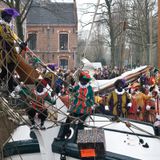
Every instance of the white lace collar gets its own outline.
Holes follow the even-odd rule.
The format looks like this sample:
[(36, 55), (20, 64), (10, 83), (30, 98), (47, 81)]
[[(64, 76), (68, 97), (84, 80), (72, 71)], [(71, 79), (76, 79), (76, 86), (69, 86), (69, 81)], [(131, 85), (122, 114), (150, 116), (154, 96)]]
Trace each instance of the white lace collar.
[(2, 19), (0, 19), (0, 24), (4, 24), (10, 26), (11, 28), (11, 23), (8, 23), (6, 22)]
[(78, 85), (82, 88), (86, 88), (91, 84), (87, 83), (86, 85), (82, 85), (79, 81)]
[(123, 88), (121, 92), (119, 92), (116, 88), (115, 91), (118, 95), (122, 95), (126, 92), (125, 91)]

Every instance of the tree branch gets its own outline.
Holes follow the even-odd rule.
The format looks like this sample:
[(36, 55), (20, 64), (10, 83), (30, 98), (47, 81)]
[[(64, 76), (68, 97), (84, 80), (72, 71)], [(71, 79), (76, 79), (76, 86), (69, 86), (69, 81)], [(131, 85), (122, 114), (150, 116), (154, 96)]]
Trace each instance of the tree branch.
[[(33, 2), (33, 0), (29, 0), (27, 2), (21, 13), (21, 16), (24, 17), (21, 19), (21, 23), (23, 23), (24, 21), (25, 20), (32, 5)], [(27, 11), (26, 10), (27, 10)], [(25, 12), (26, 11), (26, 12)]]

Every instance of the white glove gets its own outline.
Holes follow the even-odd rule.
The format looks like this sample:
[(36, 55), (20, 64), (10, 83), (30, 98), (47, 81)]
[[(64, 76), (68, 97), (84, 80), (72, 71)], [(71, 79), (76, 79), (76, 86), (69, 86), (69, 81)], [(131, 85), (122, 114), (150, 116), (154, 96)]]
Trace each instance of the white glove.
[(17, 85), (14, 90), (16, 92), (20, 92), (21, 88), (21, 86), (19, 85)]
[(142, 110), (140, 106), (137, 108), (137, 112), (141, 112), (141, 110)]
[(147, 105), (146, 108), (146, 109), (148, 112), (151, 108), (151, 106)]
[(127, 104), (128, 109), (129, 108), (133, 105), (132, 104), (131, 102)]
[(95, 111), (96, 105), (95, 104), (91, 107), (93, 111), (94, 109)]
[(109, 110), (109, 106), (106, 105), (105, 108), (105, 110)]

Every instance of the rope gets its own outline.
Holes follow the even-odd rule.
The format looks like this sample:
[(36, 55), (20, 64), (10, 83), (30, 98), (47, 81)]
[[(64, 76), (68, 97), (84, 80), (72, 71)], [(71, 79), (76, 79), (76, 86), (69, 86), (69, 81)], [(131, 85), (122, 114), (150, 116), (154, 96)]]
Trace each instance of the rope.
[(127, 126), (127, 122), (129, 125), (131, 125), (132, 128), (134, 128), (147, 134), (151, 136), (160, 140), (160, 137), (159, 136), (155, 136), (155, 135), (139, 127), (130, 122), (122, 121), (124, 120), (118, 119), (119, 121), (123, 123), (129, 128), (130, 128), (130, 126)]
[(96, 16), (97, 11), (99, 6), (100, 0), (97, 0), (97, 4), (96, 7), (93, 18), (91, 25), (91, 26), (88, 37), (86, 42), (87, 42), (85, 46), (84, 52), (83, 55), (85, 58), (86, 56), (87, 47), (88, 47), (91, 34), (93, 27)]

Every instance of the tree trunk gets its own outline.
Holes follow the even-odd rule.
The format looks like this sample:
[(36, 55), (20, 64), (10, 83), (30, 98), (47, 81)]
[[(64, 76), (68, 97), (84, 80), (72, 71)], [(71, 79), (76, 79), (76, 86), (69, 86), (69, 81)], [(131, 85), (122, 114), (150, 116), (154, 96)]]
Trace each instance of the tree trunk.
[(23, 27), (22, 23), (21, 25), (20, 17), (17, 17), (16, 21), (17, 29), (17, 33), (19, 38), (23, 41), (24, 41)]
[(149, 4), (148, 0), (145, 0), (145, 16), (146, 30), (146, 35), (147, 33), (146, 38), (146, 43), (147, 41), (146, 48), (146, 64), (149, 64), (150, 60), (149, 52), (150, 44), (150, 36), (149, 32), (150, 34), (149, 29)]
[(108, 19), (109, 23), (110, 33), (111, 47), (111, 67), (113, 68), (115, 65), (115, 47), (114, 36), (113, 23), (112, 19), (111, 6), (112, 1), (105, 0), (108, 10), (109, 21)]

